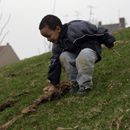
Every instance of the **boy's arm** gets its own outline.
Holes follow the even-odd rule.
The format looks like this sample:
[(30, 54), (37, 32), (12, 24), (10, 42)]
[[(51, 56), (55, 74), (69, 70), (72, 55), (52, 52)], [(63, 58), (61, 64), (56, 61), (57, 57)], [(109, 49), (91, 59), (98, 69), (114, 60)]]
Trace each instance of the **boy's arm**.
[(105, 33), (103, 37), (102, 38), (102, 42), (106, 47), (111, 48), (113, 47), (116, 40), (115, 37), (108, 33)]
[(54, 44), (52, 50), (52, 56), (50, 60), (50, 64), (48, 70), (49, 68), (48, 73), (48, 79), (50, 82), (51, 83), (54, 85), (59, 84), (60, 80), (61, 69), (61, 65), (59, 60), (60, 52), (57, 50), (59, 50), (57, 45)]
[(97, 33), (102, 35), (98, 37), (98, 41), (102, 44), (104, 44), (106, 47), (111, 48), (113, 47), (116, 40), (114, 36), (108, 32), (108, 30), (103, 27), (99, 27)]
[(48, 80), (54, 85), (59, 84), (60, 80), (61, 69), (61, 65), (59, 59), (60, 58), (54, 58), (52, 55), (50, 66), (49, 64), (48, 76)]

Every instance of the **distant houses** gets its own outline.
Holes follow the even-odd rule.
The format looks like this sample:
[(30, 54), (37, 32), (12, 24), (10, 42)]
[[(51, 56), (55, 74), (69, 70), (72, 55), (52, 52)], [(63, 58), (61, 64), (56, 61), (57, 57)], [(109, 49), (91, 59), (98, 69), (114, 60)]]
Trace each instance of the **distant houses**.
[(7, 43), (7, 45), (4, 45), (0, 46), (0, 67), (4, 67), (3, 66), (11, 64), (16, 62), (20, 60), (11, 46)]
[(106, 30), (107, 28), (109, 32), (112, 33), (117, 31), (126, 27), (126, 25), (125, 18), (123, 17), (121, 18), (119, 18), (119, 22), (118, 23), (110, 24), (103, 25), (101, 21), (99, 22), (98, 26), (102, 26), (106, 28)]

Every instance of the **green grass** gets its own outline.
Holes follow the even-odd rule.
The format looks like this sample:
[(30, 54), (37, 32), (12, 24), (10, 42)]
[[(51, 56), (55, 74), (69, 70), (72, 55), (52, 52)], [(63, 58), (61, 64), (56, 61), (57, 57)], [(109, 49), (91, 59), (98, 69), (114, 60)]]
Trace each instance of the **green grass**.
[[(45, 104), (40, 105), (36, 112), (27, 115), (19, 120), (8, 129), (11, 130), (56, 130), (57, 127), (74, 127), (78, 125), (81, 130), (130, 130), (130, 59), (129, 61), (130, 51), (130, 28), (119, 32), (115, 34), (119, 43), (113, 48), (122, 56), (118, 56), (114, 51), (110, 50), (104, 48), (102, 54), (102, 60), (95, 65), (95, 69), (93, 77), (94, 85), (94, 89), (89, 93), (85, 96), (71, 95), (67, 94), (59, 100), (49, 102)], [(21, 61), (19, 63), (9, 66), (0, 69), (0, 104), (1, 104), (9, 99), (17, 100), (14, 106), (6, 109), (0, 113), (0, 125), (4, 123), (16, 115), (19, 114), (22, 109), (32, 103), (42, 92), (43, 87), (47, 86), (47, 69), (49, 61), (50, 53), (49, 53)], [(27, 91), (28, 93), (24, 95), (16, 96)], [(66, 79), (63, 73), (62, 79)]]

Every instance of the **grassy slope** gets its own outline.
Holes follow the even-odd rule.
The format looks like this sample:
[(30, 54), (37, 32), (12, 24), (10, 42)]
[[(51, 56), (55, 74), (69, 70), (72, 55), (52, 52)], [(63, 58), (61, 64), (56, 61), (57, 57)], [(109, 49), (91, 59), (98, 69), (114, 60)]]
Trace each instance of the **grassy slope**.
[[(23, 128), (25, 130), (56, 130), (57, 126), (68, 127), (73, 127), (77, 125), (83, 130), (109, 130), (107, 129), (116, 130), (126, 130), (130, 129), (130, 74), (130, 62), (129, 58), (130, 46), (130, 28), (129, 28), (115, 34), (119, 42), (114, 48), (120, 53), (121, 57), (114, 52), (108, 49), (104, 49), (102, 54), (103, 56), (102, 61), (96, 64), (94, 74), (94, 89), (89, 93), (85, 96), (71, 95), (67, 95), (60, 99), (60, 100), (49, 102), (40, 106), (37, 111), (17, 121), (9, 130), (19, 130)], [(16, 100), (17, 102), (14, 107), (8, 108), (2, 112), (0, 112), (0, 124), (2, 124), (16, 115), (26, 106), (35, 100), (42, 92), (43, 87), (47, 84), (46, 79), (47, 69), (50, 53), (36, 57), (30, 58), (13, 65), (0, 69), (0, 104), (10, 99)], [(26, 95), (17, 96), (17, 95), (26, 91), (30, 93)]]

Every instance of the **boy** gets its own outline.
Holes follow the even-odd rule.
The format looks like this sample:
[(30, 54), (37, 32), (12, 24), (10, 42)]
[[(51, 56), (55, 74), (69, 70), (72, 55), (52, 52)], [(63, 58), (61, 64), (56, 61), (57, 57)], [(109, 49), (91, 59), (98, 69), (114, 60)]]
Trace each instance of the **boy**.
[(72, 83), (73, 84), (71, 89), (70, 92), (73, 93), (83, 94), (87, 91), (92, 89), (93, 84), (92, 80), (92, 76), (94, 69), (94, 64), (100, 60), (101, 58), (101, 44), (104, 43), (108, 48), (112, 48), (114, 46), (115, 38), (107, 32), (107, 30), (103, 28), (98, 28), (94, 25), (86, 21), (80, 20), (78, 20), (72, 21), (63, 25), (61, 21), (57, 16), (53, 15), (46, 15), (41, 21), (39, 27), (39, 28), (41, 35), (47, 38), (47, 40), (53, 43), (52, 51), (52, 55), (48, 73), (48, 80), (55, 86), (60, 83), (61, 66), (64, 67), (66, 72), (67, 72), (68, 78)]

